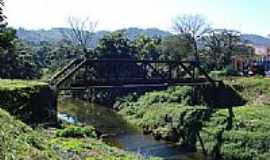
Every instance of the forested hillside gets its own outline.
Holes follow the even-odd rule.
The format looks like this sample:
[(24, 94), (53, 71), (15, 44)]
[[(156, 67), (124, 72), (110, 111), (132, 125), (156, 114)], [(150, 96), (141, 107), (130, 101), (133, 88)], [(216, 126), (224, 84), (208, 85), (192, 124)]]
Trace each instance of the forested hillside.
[[(71, 29), (65, 28), (53, 28), (49, 30), (28, 30), (21, 28), (20, 27), (17, 31), (17, 36), (21, 39), (31, 44), (38, 44), (43, 41), (52, 42), (58, 42), (64, 39), (65, 38), (63, 34), (64, 33), (71, 33), (72, 31)], [(156, 28), (143, 29), (137, 28), (129, 28), (127, 29), (122, 29), (117, 31), (123, 31), (129, 39), (133, 40), (137, 38), (142, 35), (144, 35), (152, 38), (155, 37), (159, 37), (164, 38), (172, 34), (169, 32), (160, 30)], [(93, 37), (88, 47), (92, 48), (96, 47), (99, 40), (105, 35), (111, 32), (107, 31), (97, 31), (93, 36)]]
[[(21, 39), (27, 42), (31, 43), (38, 44), (43, 41), (52, 42), (58, 42), (64, 39), (63, 32), (72, 32), (71, 29), (65, 28), (53, 28), (49, 30), (28, 30), (21, 28), (20, 27), (17, 31), (17, 36)], [(137, 38), (142, 35), (144, 35), (152, 38), (155, 37), (159, 37), (163, 38), (172, 35), (172, 33), (155, 28), (142, 29), (138, 28), (129, 28), (127, 29), (117, 30), (120, 31), (125, 31), (126, 35), (129, 39), (133, 40)], [(244, 42), (250, 43), (255, 45), (270, 46), (270, 40), (269, 38), (254, 34), (242, 34), (240, 39)], [(97, 44), (100, 39), (106, 34), (111, 33), (108, 31), (96, 31), (91, 42), (89, 45), (90, 48), (94, 48)]]

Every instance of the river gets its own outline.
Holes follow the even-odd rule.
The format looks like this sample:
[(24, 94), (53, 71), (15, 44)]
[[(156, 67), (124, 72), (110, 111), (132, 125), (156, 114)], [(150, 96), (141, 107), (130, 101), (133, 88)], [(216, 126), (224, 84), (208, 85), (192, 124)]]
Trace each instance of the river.
[(129, 124), (119, 115), (107, 107), (99, 105), (78, 100), (64, 99), (60, 99), (58, 103), (58, 109), (59, 115), (63, 118), (68, 120), (74, 123), (83, 123), (94, 126), (102, 131), (108, 135), (108, 138), (105, 138), (104, 141), (109, 144), (127, 151), (138, 153), (146, 157), (151, 156), (160, 157), (167, 160), (204, 160), (202, 154), (196, 153), (188, 153), (174, 144), (168, 142), (162, 141), (156, 141), (152, 136), (148, 135), (143, 135), (141, 131), (133, 126)]

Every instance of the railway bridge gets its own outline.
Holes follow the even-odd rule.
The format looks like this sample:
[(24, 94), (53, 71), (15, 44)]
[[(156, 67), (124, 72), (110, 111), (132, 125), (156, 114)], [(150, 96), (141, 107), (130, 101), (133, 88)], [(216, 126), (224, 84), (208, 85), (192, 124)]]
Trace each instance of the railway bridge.
[(161, 60), (141, 60), (119, 59), (102, 59), (94, 60), (82, 58), (78, 58), (73, 60), (54, 75), (50, 80), (50, 85), (58, 90), (75, 90), (97, 88), (127, 88), (150, 87), (157, 87), (177, 85), (187, 85), (191, 86), (204, 85), (215, 85), (219, 82), (210, 77), (205, 70), (201, 67), (200, 63), (193, 61), (183, 61)]

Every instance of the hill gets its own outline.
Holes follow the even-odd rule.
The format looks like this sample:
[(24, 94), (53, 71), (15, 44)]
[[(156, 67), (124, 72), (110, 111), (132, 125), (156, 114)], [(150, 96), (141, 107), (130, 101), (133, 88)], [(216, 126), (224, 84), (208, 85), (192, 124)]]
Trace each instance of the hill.
[[(64, 39), (63, 32), (68, 33), (68, 32), (72, 32), (71, 29), (67, 28), (53, 28), (49, 30), (26, 30), (20, 27), (17, 31), (17, 36), (21, 39), (29, 43), (34, 44), (38, 44), (43, 41), (58, 42), (63, 39)], [(145, 35), (151, 37), (160, 37), (162, 38), (173, 34), (169, 32), (161, 30), (157, 28), (139, 29), (141, 28), (128, 28), (126, 29), (122, 29), (117, 31), (125, 31), (127, 35), (128, 38), (132, 40), (136, 38), (141, 35)], [(269, 46), (270, 48), (270, 39), (259, 35), (251, 34), (242, 34), (241, 39), (246, 42), (256, 45), (265, 46)], [(96, 31), (94, 37), (92, 41), (89, 45), (89, 47), (95, 47), (100, 39), (106, 34), (111, 32), (107, 31)]]
[[(42, 30), (44, 29), (38, 30), (26, 30), (20, 27), (17, 31), (17, 36), (24, 41), (25, 41), (31, 44), (38, 44), (43, 41), (56, 42), (58, 42), (64, 39), (63, 32), (65, 33), (72, 32), (72, 30), (68, 28), (53, 28), (49, 30)], [(117, 31), (125, 31), (126, 33), (128, 38), (132, 40), (136, 38), (141, 35), (145, 35), (151, 37), (165, 37), (171, 35), (171, 33), (154, 28), (145, 29), (135, 28), (130, 28), (126, 29), (122, 29)], [(107, 31), (96, 31), (94, 37), (92, 41), (89, 45), (89, 47), (95, 47), (100, 39), (106, 34), (111, 32)]]
[(270, 39), (259, 35), (251, 34), (243, 34), (241, 38), (243, 39), (241, 40), (247, 41), (247, 42), (255, 45), (264, 46), (270, 47)]

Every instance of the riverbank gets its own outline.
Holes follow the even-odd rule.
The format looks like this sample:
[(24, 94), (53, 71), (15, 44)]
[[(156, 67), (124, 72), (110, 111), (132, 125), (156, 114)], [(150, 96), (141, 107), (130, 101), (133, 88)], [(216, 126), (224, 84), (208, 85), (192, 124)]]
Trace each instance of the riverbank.
[(151, 156), (156, 157), (160, 157), (161, 159), (176, 160), (203, 160), (203, 156), (199, 153), (197, 154), (187, 152), (176, 145), (172, 143), (165, 141), (158, 141), (154, 139), (151, 135), (146, 135), (142, 134), (141, 129), (134, 125), (130, 124), (121, 116), (112, 110), (109, 106), (105, 106), (84, 101), (80, 100), (70, 99), (61, 100), (60, 98), (58, 105), (59, 115), (60, 119), (64, 119), (70, 122), (79, 124), (82, 122), (88, 125), (95, 126), (101, 134), (103, 141), (111, 146), (114, 146), (128, 152), (139, 153), (144, 156), (147, 157)]
[[(3, 106), (0, 110), (0, 159), (10, 160), (17, 159), (28, 160), (26, 159), (37, 160), (64, 160), (68, 159), (87, 160), (97, 159), (108, 160), (122, 160), (133, 159), (135, 160), (148, 159), (134, 153), (130, 153), (105, 144), (102, 140), (98, 138), (99, 134), (96, 128), (91, 126), (82, 124), (78, 126), (59, 123), (57, 128), (43, 128), (43, 123), (36, 124), (37, 120), (33, 122), (32, 116), (43, 118), (40, 114), (36, 116), (36, 113), (42, 113), (42, 105), (40, 106), (32, 105), (38, 101), (45, 102), (51, 100), (39, 98), (52, 92), (44, 92), (44, 90), (48, 91), (48, 85), (45, 83), (34, 81), (6, 80), (0, 80), (0, 92), (1, 96), (0, 101)], [(148, 158), (152, 160), (157, 158)], [(41, 103), (45, 105), (49, 103)], [(29, 127), (31, 126), (35, 126), (35, 128)], [(46, 107), (51, 107), (50, 104)], [(47, 93), (45, 94), (39, 94), (41, 93)]]
[(151, 134), (157, 139), (165, 139), (176, 143), (188, 150), (193, 151), (200, 150), (212, 158), (217, 159), (243, 159), (247, 160), (262, 159), (268, 159), (270, 155), (270, 134), (269, 130), (270, 126), (270, 107), (269, 103), (270, 97), (270, 78), (232, 78), (225, 81), (225, 85), (230, 86), (233, 91), (241, 96), (247, 103), (241, 106), (231, 108), (229, 107), (209, 108), (202, 105), (190, 106), (191, 95), (192, 87), (172, 87), (165, 91), (159, 91), (147, 93), (143, 96), (136, 98), (129, 97), (122, 101), (118, 108), (121, 110), (118, 112), (126, 118), (130, 122), (143, 128), (145, 134)]
[(0, 82), (0, 107), (6, 110), (13, 115), (30, 125), (35, 125), (39, 123), (46, 123), (51, 124), (56, 123), (57, 113), (56, 102), (57, 100), (56, 95), (52, 89), (51, 89), (47, 83), (36, 81), (11, 80), (5, 80), (1, 79)]
[[(116, 148), (107, 145), (96, 137), (95, 128), (88, 126), (83, 127), (71, 126), (64, 126), (60, 129), (42, 129), (44, 128), (33, 129), (22, 122), (9, 115), (10, 114), (0, 108), (0, 123), (2, 124), (0, 128), (0, 155), (1, 159), (11, 160), (14, 159), (20, 159), (25, 160), (29, 159), (34, 160), (65, 160), (69, 159), (86, 160), (98, 159), (107, 160), (117, 159), (122, 160), (135, 159), (145, 159), (135, 154), (128, 153)], [(148, 159), (154, 159), (153, 157)]]

